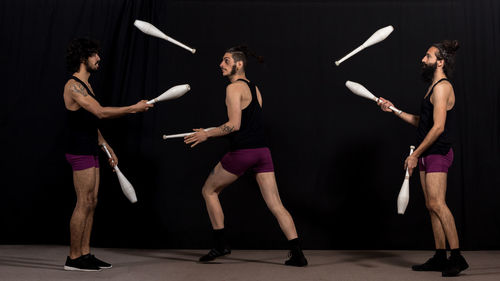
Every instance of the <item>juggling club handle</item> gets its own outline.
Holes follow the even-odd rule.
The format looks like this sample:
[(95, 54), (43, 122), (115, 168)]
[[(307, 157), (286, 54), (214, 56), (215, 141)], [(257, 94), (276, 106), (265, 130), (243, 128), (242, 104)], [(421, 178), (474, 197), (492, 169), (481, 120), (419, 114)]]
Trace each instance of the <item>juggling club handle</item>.
[[(416, 146), (411, 145), (410, 147), (410, 151), (409, 155), (411, 156), (413, 154), (415, 147)], [(408, 167), (406, 170), (405, 179), (409, 179), (409, 174)]]
[[(112, 157), (108, 149), (107, 148), (106, 144), (102, 144), (102, 146), (106, 153), (109, 159), (112, 159)], [(118, 168), (116, 164), (115, 163), (115, 167)]]

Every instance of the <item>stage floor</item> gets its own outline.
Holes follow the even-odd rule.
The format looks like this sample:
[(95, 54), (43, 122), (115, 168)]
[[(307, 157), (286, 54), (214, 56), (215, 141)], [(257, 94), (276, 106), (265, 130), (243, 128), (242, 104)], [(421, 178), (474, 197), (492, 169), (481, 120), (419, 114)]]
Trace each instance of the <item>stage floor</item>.
[[(0, 245), (0, 280), (112, 280), (142, 280), (228, 281), (233, 280), (243, 281), (250, 280), (291, 280), (332, 280), (347, 281), (362, 280), (379, 281), (443, 280), (440, 272), (413, 272), (410, 268), (411, 264), (422, 263), (434, 253), (430, 251), (357, 251), (306, 250), (305, 253), (309, 261), (309, 266), (304, 268), (295, 268), (282, 265), (287, 255), (287, 250), (234, 250), (230, 256), (222, 258), (211, 264), (201, 264), (196, 262), (200, 255), (205, 254), (208, 250), (181, 250), (121, 249), (93, 248), (93, 253), (98, 257), (113, 264), (113, 268), (99, 272), (74, 272), (64, 271), (63, 267), (69, 247), (48, 245)], [(463, 272), (459, 280), (500, 280), (500, 251), (468, 251), (463, 253), (471, 267)]]

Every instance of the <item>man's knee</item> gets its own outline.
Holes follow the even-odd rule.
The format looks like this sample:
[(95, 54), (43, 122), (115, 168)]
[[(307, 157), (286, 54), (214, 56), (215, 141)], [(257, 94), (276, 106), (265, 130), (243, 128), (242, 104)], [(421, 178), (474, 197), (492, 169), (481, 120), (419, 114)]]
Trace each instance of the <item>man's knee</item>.
[(94, 195), (90, 197), (89, 202), (89, 203), (91, 210), (94, 210), (96, 208), (98, 199), (97, 200), (97, 196), (94, 196)]
[(206, 182), (202, 189), (202, 194), (205, 199), (211, 196), (216, 196), (220, 193), (215, 190), (217, 190), (216, 186), (212, 185)]
[(77, 199), (77, 203), (78, 207), (83, 209), (85, 211), (90, 211), (94, 210), (97, 204), (97, 196), (91, 193), (89, 193)]
[(428, 200), (430, 201), (426, 202), (426, 206), (429, 211), (434, 213), (439, 214), (442, 209), (445, 203), (438, 200)]

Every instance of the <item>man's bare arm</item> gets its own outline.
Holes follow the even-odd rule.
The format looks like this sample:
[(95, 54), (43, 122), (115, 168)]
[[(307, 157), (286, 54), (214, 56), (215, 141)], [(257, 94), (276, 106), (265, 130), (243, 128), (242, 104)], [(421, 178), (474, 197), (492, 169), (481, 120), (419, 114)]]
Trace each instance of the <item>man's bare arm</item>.
[(143, 100), (134, 105), (130, 106), (120, 107), (103, 107), (92, 97), (88, 94), (86, 90), (81, 84), (74, 82), (73, 83), (69, 82), (65, 88), (65, 92), (79, 105), (96, 116), (100, 119), (105, 118), (114, 118), (122, 116), (130, 113), (134, 113), (146, 111), (150, 107), (153, 105), (146, 105), (147, 100)]
[(184, 142), (187, 144), (191, 144), (191, 147), (193, 147), (200, 143), (204, 142), (210, 137), (217, 137), (227, 135), (231, 133), (240, 129), (241, 121), (241, 116), (242, 112), (241, 107), (242, 89), (243, 91), (242, 85), (237, 85), (240, 83), (235, 83), (228, 86), (226, 90), (226, 102), (228, 117), (229, 120), (227, 122), (216, 128), (208, 131), (204, 131), (203, 129), (194, 129), (195, 133), (189, 135), (184, 138)]
[(400, 115), (389, 108), (391, 106), (395, 106), (390, 101), (380, 97), (380, 100), (379, 105), (383, 111), (388, 112), (393, 112), (393, 113), (404, 121), (416, 127), (418, 127), (420, 116), (411, 114), (404, 112), (403, 111)]
[(241, 107), (241, 102), (242, 92), (244, 89), (242, 85), (236, 84), (229, 84), (226, 90), (226, 104), (228, 117), (228, 121), (215, 129), (207, 131), (207, 137), (217, 137), (227, 135), (231, 133), (240, 129), (241, 121), (241, 116), (242, 112)]
[(411, 114), (409, 113), (403, 112), (400, 114), (399, 114), (395, 112), (395, 116), (396, 115), (404, 121), (416, 127), (418, 127), (420, 116)]
[(118, 165), (118, 159), (114, 152), (114, 151), (112, 148), (106, 141), (102, 135), (99, 129), (98, 130), (98, 143), (101, 147), (104, 153), (105, 153), (105, 151), (104, 147), (101, 146), (106, 145), (106, 147), (110, 153), (111, 155), (111, 159), (108, 159), (108, 161), (111, 167), (113, 167), (116, 165)]

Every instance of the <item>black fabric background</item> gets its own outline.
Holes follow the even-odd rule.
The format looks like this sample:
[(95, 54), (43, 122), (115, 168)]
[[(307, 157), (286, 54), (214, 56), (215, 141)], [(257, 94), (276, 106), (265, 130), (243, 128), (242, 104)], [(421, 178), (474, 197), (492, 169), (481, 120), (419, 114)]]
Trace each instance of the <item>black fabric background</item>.
[[(344, 86), (346, 80), (360, 82), (377, 95), (388, 98), (405, 111), (417, 113), (426, 87), (420, 80), (419, 62), (432, 42), (457, 38), (461, 43), (453, 82), (456, 96), (455, 116), (453, 120), (455, 161), (450, 171), (447, 202), (455, 217), (463, 249), (500, 249), (499, 97), (500, 1), (153, 1), (75, 1), (0, 1), (2, 105), (1, 118), (1, 148), (0, 243), (69, 243), (69, 221), (75, 201), (71, 170), (63, 155), (64, 109), (62, 90), (68, 75), (65, 70), (64, 57), (67, 44), (73, 37), (90, 36), (102, 42), (101, 70), (89, 79), (104, 106), (121, 106), (152, 98), (174, 85), (189, 83), (193, 89), (180, 99), (158, 104), (149, 112), (103, 122), (101, 131), (120, 159), (120, 168), (134, 185), (140, 202), (133, 205), (122, 195), (117, 179), (101, 155), (101, 186), (91, 245), (104, 247), (209, 248), (211, 239), (210, 225), (201, 194), (201, 187), (209, 172), (228, 148), (224, 139), (213, 139), (191, 150), (179, 140), (162, 141), (161, 134), (184, 132), (192, 128), (216, 126), (226, 121), (224, 100), (226, 80), (221, 77), (218, 66), (225, 49), (244, 42), (266, 59), (266, 64), (251, 63), (246, 75), (259, 86), (263, 95), (265, 120), (282, 200), (293, 216), (306, 249), (432, 249), (433, 243), (430, 222), (417, 176), (412, 176), (410, 202), (404, 217), (396, 214), (396, 200), (404, 175), (402, 166), (410, 145), (414, 144), (416, 130), (390, 114), (383, 114), (374, 103), (351, 94)], [(267, 209), (252, 176), (244, 176), (221, 195), (231, 244), (235, 248), (273, 249), (286, 247), (285, 239), (272, 215)], [(396, 30), (384, 41), (363, 51), (336, 68), (334, 62), (368, 38), (374, 31), (391, 23)], [(172, 37), (198, 49), (195, 55), (168, 42), (142, 34), (133, 25), (135, 18), (149, 21)]]

